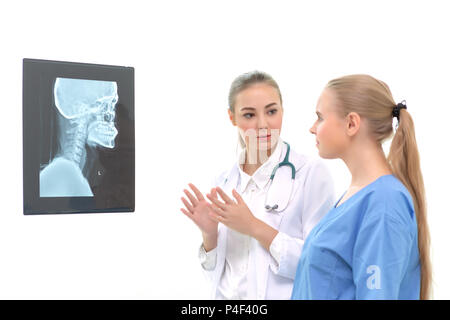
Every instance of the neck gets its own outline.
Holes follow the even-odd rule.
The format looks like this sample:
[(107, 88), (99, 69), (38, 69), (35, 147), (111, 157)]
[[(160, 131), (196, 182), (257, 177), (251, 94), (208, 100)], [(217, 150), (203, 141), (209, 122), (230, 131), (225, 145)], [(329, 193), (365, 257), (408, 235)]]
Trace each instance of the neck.
[(246, 146), (245, 156), (245, 160), (242, 164), (242, 170), (249, 175), (253, 175), (253, 173), (257, 171), (259, 167), (261, 167), (269, 158), (272, 155), (273, 151), (271, 148), (258, 150), (249, 150), (248, 146)]
[(381, 145), (375, 142), (369, 142), (365, 141), (362, 143), (356, 143), (347, 151), (345, 155), (341, 157), (347, 166), (352, 176), (351, 186), (360, 188), (372, 182), (383, 175), (392, 174), (392, 171), (387, 161)]
[(85, 119), (77, 119), (76, 121), (70, 120), (65, 119), (64, 131), (60, 132), (60, 136), (61, 156), (73, 162), (82, 170), (83, 170), (86, 160), (86, 151), (85, 147), (87, 138), (87, 123)]

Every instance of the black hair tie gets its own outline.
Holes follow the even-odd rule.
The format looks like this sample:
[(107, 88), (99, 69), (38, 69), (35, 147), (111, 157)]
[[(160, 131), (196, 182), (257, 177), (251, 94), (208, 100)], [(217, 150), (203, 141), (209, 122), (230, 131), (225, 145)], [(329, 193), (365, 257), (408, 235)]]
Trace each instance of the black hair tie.
[(398, 121), (399, 120), (400, 114), (400, 110), (403, 109), (407, 109), (406, 102), (404, 99), (403, 101), (399, 103), (395, 106), (394, 105), (393, 111), (392, 113), (393, 117), (397, 117)]

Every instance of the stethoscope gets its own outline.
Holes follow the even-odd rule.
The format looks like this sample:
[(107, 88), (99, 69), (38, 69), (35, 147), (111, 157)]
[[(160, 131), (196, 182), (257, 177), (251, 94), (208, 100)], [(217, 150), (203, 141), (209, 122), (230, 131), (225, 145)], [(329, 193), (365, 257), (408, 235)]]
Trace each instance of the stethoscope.
[[(295, 179), (296, 170), (294, 165), (290, 161), (289, 163), (290, 145), (286, 142), (284, 142), (287, 146), (286, 154), (282, 162), (275, 166), (273, 170), (269, 179), (268, 188), (266, 194), (264, 203), (264, 207), (267, 212), (273, 212), (278, 213), (283, 211), (286, 209), (293, 192)], [(271, 189), (272, 184), (274, 180), (275, 175), (278, 169), (284, 166), (289, 166), (291, 169), (291, 186), (289, 196), (284, 206), (281, 208), (279, 204), (277, 203), (270, 205), (268, 203), (269, 194)], [(228, 183), (228, 178), (225, 178), (224, 184)]]
[[(285, 210), (287, 206), (292, 195), (293, 187), (294, 186), (296, 170), (294, 165), (290, 162), (289, 163), (290, 146), (287, 142), (283, 142), (287, 145), (287, 151), (285, 156), (282, 162), (275, 166), (271, 174), (269, 181), (269, 185), (266, 193), (264, 205), (266, 211), (271, 212), (281, 212)], [(279, 204), (275, 203), (274, 205), (269, 205), (267, 202), (269, 193), (276, 173), (279, 168), (285, 166), (289, 166), (291, 169), (291, 189), (290, 191), (288, 200), (283, 207), (284, 208), (280, 208)]]

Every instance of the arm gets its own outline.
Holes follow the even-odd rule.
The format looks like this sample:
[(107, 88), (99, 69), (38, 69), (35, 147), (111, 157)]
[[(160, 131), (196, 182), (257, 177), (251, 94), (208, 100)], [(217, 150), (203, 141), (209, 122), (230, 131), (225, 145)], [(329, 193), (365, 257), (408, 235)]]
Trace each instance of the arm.
[(303, 204), (303, 209), (297, 214), (301, 214), (302, 228), (298, 237), (294, 237), (280, 231), (271, 244), (270, 248), (270, 252), (273, 258), (271, 265), (271, 269), (278, 275), (293, 279), (295, 278), (298, 262), (301, 255), (304, 242), (310, 232), (320, 220), (333, 206), (335, 197), (333, 182), (332, 178), (328, 170), (321, 160), (317, 160), (312, 162), (304, 183), (303, 194), (298, 197)]
[(218, 229), (217, 222), (213, 221), (209, 216), (207, 212), (211, 210), (211, 205), (206, 201), (201, 193), (193, 184), (188, 184), (194, 193), (194, 195), (185, 189), (184, 192), (189, 201), (183, 197), (181, 199), (186, 209), (180, 209), (183, 213), (185, 215), (197, 225), (202, 234), (203, 242), (199, 250), (199, 257), (202, 265), (205, 270), (213, 270), (216, 262), (216, 253), (214, 249), (217, 247)]
[(254, 220), (250, 229), (250, 233), (249, 235), (259, 241), (262, 246), (267, 250), (269, 251), (272, 242), (279, 232), (275, 229), (261, 220), (254, 218)]
[(400, 285), (406, 272), (414, 238), (406, 224), (384, 213), (380, 213), (363, 221), (355, 244), (353, 256), (353, 278), (356, 288), (356, 299), (398, 299)]

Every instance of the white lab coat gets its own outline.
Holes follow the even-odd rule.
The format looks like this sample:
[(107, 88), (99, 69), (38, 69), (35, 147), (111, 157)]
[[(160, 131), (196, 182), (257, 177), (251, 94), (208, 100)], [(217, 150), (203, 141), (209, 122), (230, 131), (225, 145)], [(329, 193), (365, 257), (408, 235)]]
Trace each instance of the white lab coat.
[[(277, 213), (265, 211), (263, 204), (258, 212), (252, 212), (255, 216), (279, 231), (278, 236), (282, 252), (279, 265), (268, 251), (256, 240), (252, 238), (251, 250), (249, 252), (247, 282), (249, 286), (249, 290), (256, 299), (290, 299), (297, 266), (305, 239), (311, 230), (317, 223), (332, 207), (335, 201), (334, 186), (329, 172), (321, 160), (308, 157), (295, 153), (291, 148), (289, 160), (296, 168), (296, 173), (293, 192), (287, 208), (283, 212)], [(227, 227), (219, 222), (216, 263), (213, 270), (202, 269), (211, 285), (211, 298), (218, 298), (217, 289), (225, 264), (227, 237)], [(284, 198), (289, 193), (291, 186), (291, 171), (290, 167), (282, 166), (277, 171), (270, 193)], [(230, 197), (233, 188), (238, 186), (240, 175), (237, 162), (230, 170), (223, 173), (215, 180), (215, 185), (221, 187)], [(283, 143), (280, 163), (284, 158), (288, 147)]]

